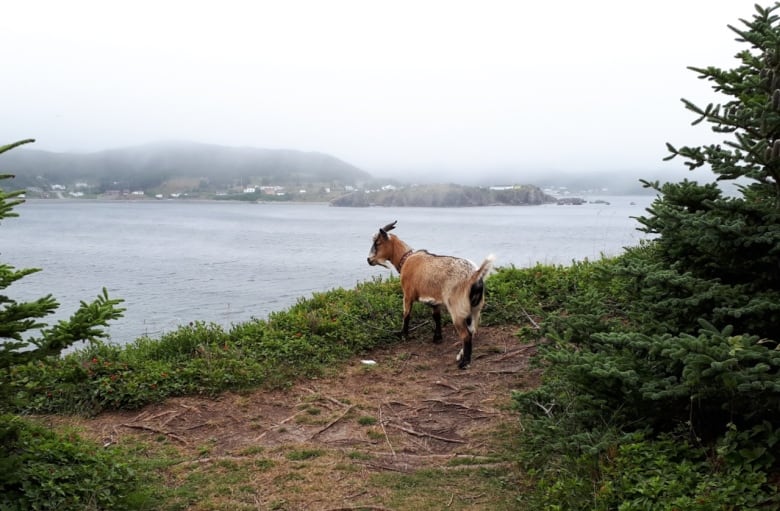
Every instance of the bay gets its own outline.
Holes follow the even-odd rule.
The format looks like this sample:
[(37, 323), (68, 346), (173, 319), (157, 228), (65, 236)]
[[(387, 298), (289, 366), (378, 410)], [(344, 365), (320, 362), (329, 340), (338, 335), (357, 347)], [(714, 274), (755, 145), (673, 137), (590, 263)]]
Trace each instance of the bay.
[(654, 197), (650, 196), (587, 197), (591, 201), (599, 199), (609, 202), (567, 206), (551, 205), (519, 207), (440, 208), (337, 208), (322, 204), (262, 204), (227, 202), (30, 200), (14, 209), (21, 216), (4, 220), (0, 228), (0, 261), (20, 268), (40, 268), (44, 271), (27, 276), (5, 290), (16, 301), (35, 299), (50, 293), (62, 304), (55, 315), (46, 318), (47, 323), (70, 316), (82, 301), (91, 301), (105, 286), (111, 298), (124, 298), (125, 317), (110, 324), (111, 341), (124, 344), (145, 335), (153, 338), (196, 320), (227, 326), (283, 310), (315, 292), (341, 287), (352, 288), (359, 282), (391, 273), (388, 269), (368, 266), (366, 261), (373, 234), (382, 226), (397, 219), (396, 234), (414, 248), (467, 258), (479, 263), (487, 254), (495, 254), (498, 266), (528, 267), (538, 263), (561, 264), (619, 254), (645, 237), (634, 217), (643, 215)]

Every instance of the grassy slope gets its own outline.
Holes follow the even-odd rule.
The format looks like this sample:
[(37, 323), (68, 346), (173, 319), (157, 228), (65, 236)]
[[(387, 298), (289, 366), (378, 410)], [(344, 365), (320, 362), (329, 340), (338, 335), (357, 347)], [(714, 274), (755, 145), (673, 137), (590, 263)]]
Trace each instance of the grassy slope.
[[(519, 341), (510, 331), (499, 346), (490, 347), (489, 333), (476, 350), (475, 365), (483, 370), (457, 371), (454, 360), (455, 347), (428, 343), (428, 308), (417, 307), (415, 324), (420, 327), (412, 346), (397, 343), (401, 304), (398, 280), (364, 282), (352, 290), (338, 289), (315, 295), (268, 319), (239, 325), (227, 332), (214, 325), (192, 325), (157, 340), (141, 339), (126, 347), (96, 345), (69, 355), (53, 366), (36, 365), (16, 370), (20, 412), (95, 414), (115, 409), (94, 419), (69, 418), (63, 422), (78, 425), (85, 434), (110, 445), (122, 459), (130, 459), (144, 482), (129, 508), (196, 509), (255, 509), (259, 498), (270, 509), (306, 509), (312, 495), (327, 495), (334, 476), (345, 484), (341, 496), (356, 502), (383, 502), (391, 509), (512, 509), (523, 482), (511, 455), (518, 425), (510, 412), (510, 390), (523, 383), (506, 380), (508, 373), (521, 378), (525, 373), (490, 364), (492, 359), (513, 362), (503, 354)], [(338, 446), (286, 440), (275, 446), (250, 442), (228, 450), (218, 447), (227, 430), (225, 425), (193, 429), (211, 436), (196, 439), (187, 436), (188, 428), (172, 436), (164, 433), (173, 426), (173, 411), (144, 414), (149, 408), (127, 411), (150, 405), (164, 406), (174, 396), (238, 396), (238, 401), (214, 416), (237, 416), (252, 392), (259, 392), (265, 402), (274, 391), (293, 399), (296, 381), (308, 388), (332, 385), (327, 395), (334, 395), (351, 384), (338, 380), (347, 363), (367, 354), (384, 360), (368, 381), (357, 385), (354, 395), (339, 395), (339, 401), (354, 406), (342, 417), (339, 410), (314, 414), (311, 402), (301, 398), (294, 404), (284, 430), (333, 424), (354, 426), (350, 437), (366, 436), (366, 446)], [(375, 405), (395, 393), (404, 401), (415, 384), (423, 388), (418, 409), (431, 405), (424, 398), (436, 397), (432, 389), (447, 392), (436, 399), (443, 403), (454, 401), (452, 387), (476, 396), (490, 378), (499, 378), (504, 386), (497, 396), (487, 396), (495, 421), (457, 446), (458, 451), (427, 451), (436, 440), (397, 430), (387, 433), (390, 407), (381, 412)], [(488, 281), (490, 297), (483, 318), (483, 326), (511, 323), (537, 311), (530, 294), (519, 295), (520, 287), (506, 282), (520, 275), (517, 270), (502, 270)], [(392, 438), (399, 454), (404, 441), (418, 442), (404, 451), (417, 451), (436, 463), (368, 470), (367, 466), (386, 454), (385, 440)], [(459, 404), (454, 411), (461, 413), (467, 407), (486, 411), (485, 403)], [(385, 382), (372, 399), (365, 397), (372, 382)], [(151, 417), (168, 421), (164, 427), (143, 421)], [(114, 418), (110, 429), (98, 427), (104, 417)], [(398, 417), (400, 429), (413, 422), (410, 417)], [(278, 494), (260, 496), (263, 488), (278, 488)], [(409, 365), (409, 349), (419, 362)], [(465, 468), (459, 454), (470, 460)], [(121, 428), (121, 439), (112, 435)], [(251, 424), (251, 417), (238, 422)], [(422, 424), (411, 431), (425, 430)]]

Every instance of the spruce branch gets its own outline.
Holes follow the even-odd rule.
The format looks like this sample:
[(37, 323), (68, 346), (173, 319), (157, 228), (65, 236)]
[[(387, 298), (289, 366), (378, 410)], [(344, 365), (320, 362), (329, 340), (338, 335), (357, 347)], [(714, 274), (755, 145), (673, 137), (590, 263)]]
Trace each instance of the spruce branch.
[(19, 146), (22, 145), (35, 142), (35, 139), (25, 139), (7, 145), (1, 146), (0, 147), (0, 154)]

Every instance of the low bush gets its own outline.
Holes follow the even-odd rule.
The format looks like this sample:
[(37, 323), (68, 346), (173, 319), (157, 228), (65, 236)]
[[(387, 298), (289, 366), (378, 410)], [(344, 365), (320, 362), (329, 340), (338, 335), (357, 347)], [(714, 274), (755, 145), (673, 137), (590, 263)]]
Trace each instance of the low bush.
[(120, 452), (103, 448), (82, 439), (75, 433), (55, 433), (11, 415), (0, 415), (0, 509), (11, 511), (46, 510), (69, 511), (138, 509), (143, 497), (137, 485), (135, 474)]

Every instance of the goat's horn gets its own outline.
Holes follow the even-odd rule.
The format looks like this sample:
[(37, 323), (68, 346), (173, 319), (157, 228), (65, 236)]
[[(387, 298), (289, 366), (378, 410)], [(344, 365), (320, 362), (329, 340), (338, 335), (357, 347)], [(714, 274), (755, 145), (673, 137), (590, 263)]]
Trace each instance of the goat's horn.
[(397, 220), (393, 222), (388, 224), (382, 228), (380, 229), (384, 231), (389, 231), (395, 228), (395, 226), (397, 222)]

